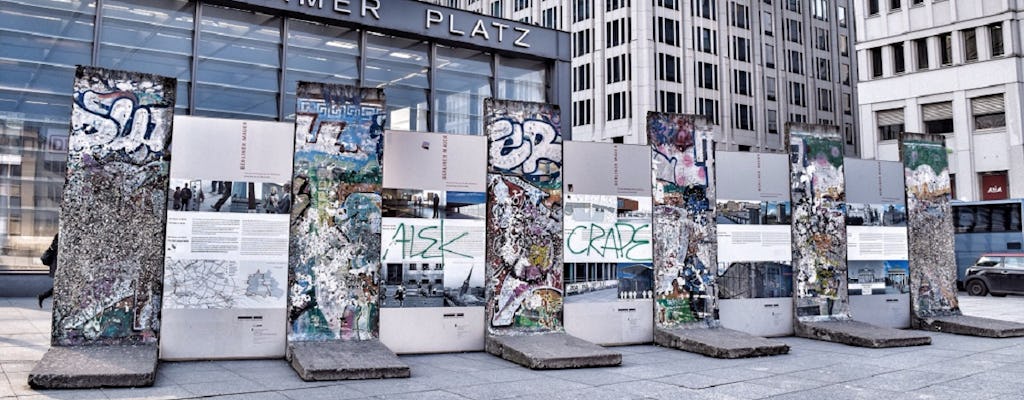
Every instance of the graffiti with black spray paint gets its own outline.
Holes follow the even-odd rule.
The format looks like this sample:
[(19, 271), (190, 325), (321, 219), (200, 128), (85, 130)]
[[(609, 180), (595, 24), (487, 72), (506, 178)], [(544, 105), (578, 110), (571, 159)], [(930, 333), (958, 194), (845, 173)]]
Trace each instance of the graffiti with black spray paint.
[(711, 128), (703, 118), (686, 115), (650, 112), (647, 117), (647, 131), (652, 153), (654, 211), (653, 216), (655, 295), (655, 327), (668, 328), (683, 326), (718, 326), (717, 290), (715, 280), (717, 265), (714, 176), (714, 154)]
[(340, 340), (366, 340), (376, 338), (378, 334), (382, 167), (385, 101), (382, 89), (363, 89), (345, 85), (299, 82), (296, 107), (294, 173), (291, 190), (293, 198), (289, 264), (289, 341)]
[(57, 273), (55, 277), (52, 340), (53, 345), (113, 344), (155, 344), (158, 338), (161, 298), (169, 161), (176, 79), (159, 76), (91, 67), (78, 67), (74, 79), (67, 176), (62, 199)]
[(914, 314), (919, 318), (960, 315), (956, 289), (957, 269), (955, 260), (953, 219), (951, 207), (951, 186), (945, 137), (938, 135), (903, 133), (900, 140), (901, 158), (904, 164), (907, 200), (910, 271), (910, 290)]
[(847, 278), (845, 217), (844, 213), (845, 191), (843, 164), (843, 143), (837, 127), (830, 126), (797, 124), (787, 124), (786, 128), (790, 154), (791, 201), (793, 205), (792, 226), (792, 243), (795, 295), (795, 310), (798, 321), (807, 322), (850, 319), (849, 312)]
[(485, 101), (485, 127), (489, 139), (486, 250), (486, 304), (487, 333), (493, 335), (510, 335), (537, 332), (555, 332), (563, 330), (562, 221), (562, 144), (560, 112), (557, 106), (538, 103), (489, 99)]

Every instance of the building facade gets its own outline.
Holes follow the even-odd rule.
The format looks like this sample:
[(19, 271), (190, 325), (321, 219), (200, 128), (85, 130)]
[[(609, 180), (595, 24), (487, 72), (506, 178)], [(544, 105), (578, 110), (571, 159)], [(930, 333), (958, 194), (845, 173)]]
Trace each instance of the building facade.
[(1024, 85), (1022, 78), (1020, 11), (1024, 10), (1018, 2), (1006, 0), (865, 0), (856, 3), (855, 13), (859, 67), (858, 92), (860, 151), (865, 158), (899, 160), (897, 136), (903, 131), (946, 135), (955, 198), (966, 201), (1024, 197), (1024, 151), (1021, 121), (1021, 95)]
[(854, 125), (857, 120), (855, 81), (858, 69), (852, 54), (853, 41), (852, 0), (425, 0), (477, 12), (569, 31), (572, 35), (572, 119), (574, 139), (646, 144), (646, 113), (652, 111), (703, 114), (715, 124), (718, 146), (733, 150), (781, 151), (785, 122), (819, 123), (839, 126), (846, 139), (848, 156), (858, 152)]
[[(73, 76), (76, 65), (90, 65), (177, 77), (176, 114), (240, 119), (290, 121), (294, 119), (296, 82), (303, 80), (384, 88), (390, 129), (482, 134), (483, 99), (490, 97), (555, 103), (569, 109), (569, 37), (565, 32), (410, 0), (322, 1), (132, 0), (0, 0), (0, 171), (0, 274), (46, 271), (38, 259), (57, 231), (61, 192), (65, 174)], [(563, 135), (571, 137), (571, 125), (563, 123)]]

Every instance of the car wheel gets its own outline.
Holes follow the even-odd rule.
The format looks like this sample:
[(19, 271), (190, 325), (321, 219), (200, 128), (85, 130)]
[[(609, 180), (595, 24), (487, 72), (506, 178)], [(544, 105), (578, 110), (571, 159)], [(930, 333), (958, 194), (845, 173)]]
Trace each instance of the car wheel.
[(988, 290), (986, 286), (983, 281), (977, 280), (973, 280), (966, 283), (966, 289), (968, 294), (972, 296), (984, 296), (988, 294)]

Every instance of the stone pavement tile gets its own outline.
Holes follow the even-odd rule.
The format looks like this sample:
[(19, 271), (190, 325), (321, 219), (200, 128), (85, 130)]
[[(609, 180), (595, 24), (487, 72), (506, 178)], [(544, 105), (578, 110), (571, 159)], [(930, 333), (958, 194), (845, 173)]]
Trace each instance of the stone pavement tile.
[(511, 363), (498, 363), (491, 361), (483, 361), (464, 358), (454, 354), (442, 354), (424, 358), (422, 366), (432, 367), (445, 369), (451, 371), (466, 372), (492, 370), (506, 368), (516, 365)]
[(487, 382), (508, 382), (542, 378), (542, 373), (537, 372), (521, 367), (507, 368), (503, 369), (469, 372), (465, 374)]
[[(541, 396), (536, 394), (527, 395), (516, 397), (517, 398), (535, 400), (539, 398), (546, 400), (621, 400), (627, 397), (622, 393), (599, 387), (590, 387), (579, 389), (556, 393), (545, 393)], [(688, 397), (673, 397), (676, 399), (683, 399)]]
[(997, 369), (1003, 369), (1010, 364), (995, 361), (971, 358), (973, 359), (958, 358), (960, 359), (953, 359), (938, 363), (927, 364), (918, 366), (912, 368), (912, 370), (944, 373), (961, 377), (972, 375), (982, 372)]
[(669, 384), (690, 389), (702, 389), (716, 386), (724, 384), (737, 382), (729, 377), (711, 377), (695, 373), (684, 373), (656, 379), (655, 381)]
[[(519, 365), (488, 353), (480, 351), (482, 352), (469, 352), (452, 354), (458, 358), (493, 364), (499, 368), (507, 368)], [(430, 356), (436, 356), (435, 354)]]
[(171, 372), (166, 371), (158, 367), (157, 379), (176, 384), (192, 384), (218, 382), (227, 381), (227, 382), (244, 380), (242, 377), (234, 372), (222, 369), (212, 370), (190, 370), (184, 369)]
[(335, 385), (291, 390), (280, 392), (290, 399), (297, 400), (342, 400), (362, 398), (368, 397), (368, 395), (348, 386), (341, 384)]
[(217, 396), (209, 397), (206, 399), (229, 400), (287, 400), (289, 398), (280, 393), (274, 392), (259, 392), (257, 393), (250, 393), (233, 395)]
[(616, 369), (616, 373), (637, 379), (652, 379), (661, 378), (683, 373), (697, 368), (693, 365), (679, 364), (663, 364), (639, 365), (624, 365)]
[(8, 323), (12, 320), (20, 320), (24, 319), (24, 316), (20, 310), (16, 308), (10, 307), (6, 307), (2, 304), (0, 304), (0, 323), (4, 324)]
[(757, 379), (746, 381), (748, 383), (780, 389), (785, 391), (783, 393), (802, 391), (830, 385), (820, 381), (806, 380), (782, 375), (784, 376), (774, 376), (766, 378)]
[(1003, 339), (981, 338), (971, 336), (942, 333), (935, 333), (933, 336), (933, 341), (930, 348), (949, 349), (953, 350), (979, 352), (995, 350), (1008, 347), (1013, 345), (1013, 343), (1007, 342)]
[(394, 394), (383, 395), (374, 397), (375, 400), (462, 400), (467, 398), (450, 392), (439, 390), (432, 390), (434, 391), (416, 392), (412, 393)]
[(796, 357), (787, 355), (767, 357), (756, 363), (743, 366), (742, 368), (763, 372), (767, 372), (777, 374), (783, 374), (817, 368), (820, 368), (839, 363), (842, 358), (837, 357), (834, 353), (829, 355), (818, 355), (800, 356)]
[(956, 376), (942, 373), (911, 370), (902, 370), (875, 375), (867, 378), (851, 381), (847, 383), (851, 385), (866, 388), (898, 392), (911, 391), (938, 383), (948, 381), (956, 378)]
[(449, 388), (447, 391), (469, 398), (482, 400), (510, 398), (514, 397), (535, 395), (539, 398), (543, 398), (547, 393), (558, 393), (592, 387), (581, 383), (551, 378), (543, 378), (525, 381), (496, 383)]
[(265, 387), (258, 383), (254, 382), (238, 377), (237, 379), (212, 382), (196, 383), (180, 384), (186, 391), (196, 396), (203, 397), (221, 395), (241, 394), (266, 391)]
[(679, 387), (676, 388), (660, 392), (653, 396), (650, 396), (651, 399), (666, 400), (677, 400), (681, 399), (692, 400), (740, 400), (740, 398), (721, 393), (717, 393), (704, 390), (696, 390)]
[(1024, 349), (1015, 348), (1022, 353), (1016, 354), (1004, 354), (990, 351), (988, 352), (977, 353), (961, 358), (963, 360), (991, 361), (1010, 364), (1014, 364), (1024, 362)]
[(844, 384), (840, 384), (803, 391), (793, 392), (780, 395), (768, 397), (768, 399), (775, 400), (815, 400), (819, 399), (838, 400), (902, 400), (908, 398), (904, 393), (900, 393), (859, 387)]
[[(487, 383), (477, 378), (460, 378), (455, 382), (441, 380), (435, 377), (425, 378), (420, 378), (413, 377), (409, 378), (379, 379), (354, 380), (345, 382), (346, 386), (357, 390), (369, 396), (373, 396), (389, 394), (409, 393), (445, 389), (453, 384), (464, 385), (469, 385)], [(467, 375), (463, 372), (463, 376)]]
[(690, 353), (679, 351), (680, 354), (665, 353), (661, 352), (644, 353), (640, 354), (632, 353), (622, 354), (622, 365), (642, 365), (672, 362), (678, 362), (682, 360), (687, 360), (692, 359), (698, 355), (693, 355)]
[(0, 335), (24, 334), (37, 333), (43, 333), (45, 332), (40, 330), (30, 321), (22, 319), (18, 319), (16, 320), (6, 320), (0, 323)]
[(818, 381), (828, 383), (837, 383), (850, 381), (867, 378), (876, 375), (892, 372), (893, 369), (881, 366), (845, 363), (841, 363), (832, 365), (789, 373), (787, 376), (798, 379)]
[(722, 383), (728, 383), (745, 381), (763, 378), (775, 375), (773, 372), (765, 371), (759, 371), (751, 369), (741, 368), (720, 368), (716, 369), (702, 369), (693, 372), (696, 374), (718, 379), (723, 379), (728, 380)]
[(918, 366), (948, 361), (948, 358), (922, 355), (918, 355), (913, 353), (900, 353), (874, 358), (842, 357), (852, 363), (879, 366), (897, 369), (906, 369), (913, 368)]
[(17, 361), (37, 361), (42, 358), (49, 346), (21, 346), (19, 347), (0, 347), (0, 362)]
[(17, 400), (22, 400), (26, 399), (31, 400), (105, 400), (107, 399), (100, 390), (95, 391), (65, 390), (63, 391), (49, 391), (45, 393), (23, 396), (19, 396)]
[(120, 400), (152, 400), (179, 399), (191, 397), (191, 393), (179, 386), (175, 385), (174, 386), (158, 387), (130, 388), (106, 388), (102, 389), (103, 394), (109, 399)]
[(924, 400), (989, 400), (999, 396), (999, 393), (971, 391), (966, 391), (958, 390), (942, 384), (935, 385), (904, 393), (910, 398)]
[(213, 361), (184, 361), (180, 362), (170, 361), (171, 362), (163, 361), (158, 365), (158, 372), (172, 373), (182, 371), (218, 371), (225, 370), (221, 362)]
[(639, 380), (637, 378), (619, 373), (616, 368), (588, 369), (574, 369), (552, 370), (543, 372), (544, 377), (561, 379), (591, 385), (605, 385)]
[(249, 371), (276, 370), (280, 371), (285, 370), (290, 370), (294, 371), (290, 365), (283, 359), (265, 359), (263, 360), (233, 360), (215, 361), (209, 362), (212, 368), (215, 366), (226, 370), (235, 372), (241, 375)]
[(790, 392), (790, 391), (780, 387), (773, 387), (755, 384), (748, 382), (737, 382), (728, 384), (717, 386), (702, 390), (701, 393), (722, 394), (741, 399), (759, 399)]
[(613, 350), (617, 351), (623, 354), (640, 354), (652, 352), (657, 352), (666, 348), (661, 348), (656, 346), (650, 345), (625, 345), (623, 346), (613, 346), (609, 348)]
[[(50, 339), (49, 335), (42, 333), (25, 333), (23, 334), (5, 334), (0, 337), (0, 347), (13, 346), (50, 346)], [(0, 321), (0, 325), (4, 322)]]
[(4, 362), (0, 362), (0, 371), (9, 373), (20, 372), (30, 372), (34, 367), (37, 361), (8, 361)]
[(264, 370), (242, 371), (237, 372), (245, 379), (258, 383), (268, 390), (274, 390), (278, 391), (291, 389), (311, 387), (314, 383), (303, 381), (295, 371), (290, 369), (286, 370)]
[(931, 348), (928, 346), (915, 348), (914, 354), (921, 356), (937, 357), (942, 358), (961, 358), (975, 354), (975, 352), (963, 350), (959, 350), (938, 348)]
[(664, 383), (644, 381), (635, 381), (631, 382), (624, 382), (599, 386), (596, 387), (618, 393), (623, 397), (632, 398), (643, 398), (652, 396), (656, 394), (676, 388), (678, 386)]

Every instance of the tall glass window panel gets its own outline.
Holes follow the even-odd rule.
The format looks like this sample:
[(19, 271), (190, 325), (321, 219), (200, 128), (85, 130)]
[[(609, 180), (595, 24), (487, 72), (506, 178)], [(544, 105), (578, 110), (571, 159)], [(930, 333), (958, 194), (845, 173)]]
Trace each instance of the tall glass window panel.
[(256, 119), (276, 119), (278, 115), (278, 94), (280, 59), (280, 18), (255, 12), (203, 5), (197, 56), (199, 60), (195, 88), (195, 115)]
[(522, 59), (500, 58), (497, 75), (498, 97), (503, 99), (540, 102), (546, 102), (547, 62)]
[(76, 64), (91, 64), (96, 2), (76, 0), (0, 0), (0, 88), (0, 272), (46, 270), (38, 258), (57, 231), (60, 199), (66, 170), (67, 140), (71, 100), (69, 96)]
[(386, 96), (386, 103), (389, 113), (386, 127), (390, 129), (426, 131), (429, 110), (428, 97), (429, 45), (424, 42), (399, 38), (371, 32), (367, 36), (367, 47), (364, 53), (367, 59), (364, 86), (383, 88)]
[(104, 67), (155, 74), (177, 78), (176, 113), (187, 114), (189, 97), (188, 92), (191, 73), (195, 4), (184, 0), (163, 1), (159, 0), (139, 0), (129, 1), (107, 0), (103, 3), (103, 21), (100, 42), (99, 65)]
[(359, 65), (359, 31), (299, 20), (289, 20), (286, 44), (287, 59), (284, 84), (285, 94), (283, 109), (286, 120), (294, 120), (297, 84), (300, 81), (333, 83), (354, 85), (358, 83)]
[(483, 133), (483, 100), (491, 96), (491, 70), (492, 55), (480, 51), (439, 46), (437, 50), (436, 66), (434, 72), (436, 74), (435, 99), (434, 109), (437, 116), (436, 130), (440, 132), (479, 135)]

